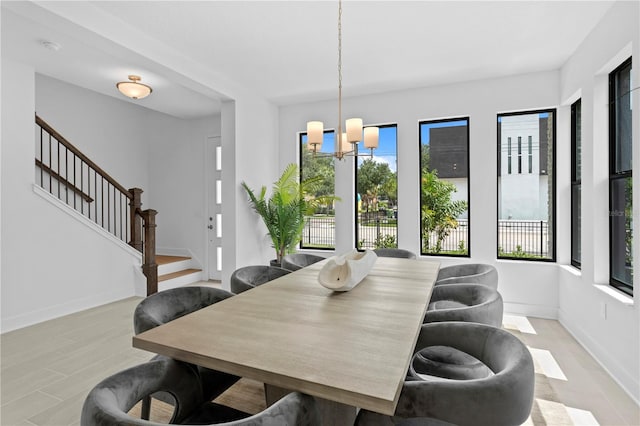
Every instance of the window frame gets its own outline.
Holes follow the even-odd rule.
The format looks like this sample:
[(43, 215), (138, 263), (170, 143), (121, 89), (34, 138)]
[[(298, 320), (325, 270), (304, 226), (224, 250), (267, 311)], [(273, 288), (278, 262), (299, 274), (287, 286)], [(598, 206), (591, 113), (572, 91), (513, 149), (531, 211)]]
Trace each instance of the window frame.
[[(299, 179), (303, 180), (303, 158), (304, 154), (303, 143), (303, 136), (307, 135), (307, 131), (302, 131), (298, 133), (298, 167)], [(334, 225), (333, 236), (333, 247), (326, 247), (304, 246), (304, 240), (302, 237), (297, 247), (301, 250), (333, 251), (335, 251), (336, 242), (335, 227)], [(323, 132), (323, 138), (325, 133), (326, 134), (330, 133), (334, 134), (334, 141), (335, 139), (335, 130), (331, 129), (325, 129)], [(334, 194), (335, 192), (335, 176), (334, 178)], [(335, 159), (333, 165), (335, 171)], [(334, 213), (334, 222), (335, 220), (335, 211)]]
[[(437, 256), (459, 258), (471, 258), (471, 185), (470, 165), (471, 161), (470, 152), (470, 131), (471, 123), (470, 116), (459, 116), (450, 118), (432, 119), (419, 120), (418, 125), (418, 165), (419, 181), (418, 190), (419, 210), (418, 214), (419, 226), (419, 238), (420, 256)], [(467, 204), (467, 219), (466, 254), (436, 253), (427, 253), (423, 252), (422, 235), (422, 183), (422, 147), (421, 128), (423, 124), (440, 123), (462, 121), (466, 121), (466, 143), (467, 165), (466, 169), (467, 183), (467, 194), (466, 198)]]
[[(358, 157), (353, 157), (354, 173), (354, 234), (355, 238), (354, 243), (354, 247), (357, 251), (362, 252), (366, 249), (359, 247), (359, 237), (358, 206), (357, 196), (358, 196)], [(363, 125), (363, 128), (370, 127), (378, 127), (379, 129), (395, 127), (396, 131), (396, 144), (395, 148), (396, 152), (396, 180), (397, 182), (398, 164), (397, 165), (398, 157), (398, 123), (387, 123), (385, 124), (369, 124)], [(396, 209), (396, 247), (400, 247), (399, 242), (399, 238), (398, 227), (400, 212)], [(364, 152), (358, 151), (359, 155), (367, 156)], [(399, 192), (396, 187), (396, 197), (399, 197)], [(375, 155), (375, 149), (374, 151), (374, 157)]]
[[(582, 102), (581, 98), (571, 104), (571, 201), (571, 235), (570, 239), (571, 243), (571, 254), (570, 261), (572, 266), (581, 269), (581, 252), (582, 242), (581, 231), (581, 206), (576, 212), (574, 196), (574, 189), (578, 189), (581, 193), (581, 175), (582, 165), (578, 172), (578, 161), (581, 165), (581, 146), (582, 112), (581, 110)], [(578, 247), (575, 246), (576, 237), (576, 233), (578, 238)]]
[[(556, 262), (557, 252), (557, 177), (556, 159), (557, 131), (557, 108), (545, 108), (540, 109), (498, 113), (496, 116), (497, 138), (497, 162), (498, 168), (496, 177), (498, 177), (496, 187), (497, 195), (496, 199), (497, 203), (496, 232), (496, 258), (500, 260), (516, 260), (532, 262)], [(550, 258), (532, 258), (500, 255), (500, 227), (499, 223), (500, 201), (500, 179), (501, 173), (501, 137), (502, 131), (500, 117), (504, 117), (522, 115), (541, 114), (550, 112), (553, 116), (553, 123), (552, 136), (553, 142), (551, 147), (552, 151), (552, 162), (551, 166), (553, 171), (551, 193), (553, 204), (550, 214), (550, 220), (552, 227), (548, 228), (548, 233), (552, 236), (551, 247), (553, 254)], [(547, 163), (547, 168), (544, 174), (548, 176), (549, 165)], [(539, 172), (542, 176), (542, 167)]]
[[(633, 163), (632, 161), (629, 170), (617, 171), (616, 163), (617, 153), (617, 123), (616, 119), (618, 111), (616, 107), (616, 86), (617, 78), (622, 70), (628, 67), (630, 75), (632, 75), (632, 57), (630, 57), (609, 73), (609, 144), (609, 187), (608, 185), (609, 194), (609, 284), (616, 289), (629, 295), (633, 296), (633, 279), (630, 284), (618, 280), (614, 277), (613, 268), (614, 262), (613, 237), (614, 220), (617, 216), (613, 214), (615, 204), (613, 187), (619, 180), (632, 179)], [(633, 208), (633, 191), (631, 195), (632, 199), (631, 202)], [(633, 140), (631, 140), (631, 148), (633, 151)], [(631, 268), (633, 275), (633, 263), (632, 261)]]

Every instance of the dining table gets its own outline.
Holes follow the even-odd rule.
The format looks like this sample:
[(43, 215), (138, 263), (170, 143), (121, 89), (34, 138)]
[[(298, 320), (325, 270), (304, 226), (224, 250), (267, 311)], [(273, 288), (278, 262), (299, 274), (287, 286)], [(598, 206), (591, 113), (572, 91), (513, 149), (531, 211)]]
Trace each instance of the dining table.
[(268, 404), (290, 391), (297, 391), (315, 396), (324, 425), (353, 424), (358, 409), (362, 408), (389, 415), (394, 413), (438, 272), (440, 264), (433, 260), (378, 257), (365, 278), (350, 291), (340, 292), (330, 290), (320, 285), (318, 275), (326, 260), (308, 266), (132, 337), (134, 347), (183, 361), (263, 382)]

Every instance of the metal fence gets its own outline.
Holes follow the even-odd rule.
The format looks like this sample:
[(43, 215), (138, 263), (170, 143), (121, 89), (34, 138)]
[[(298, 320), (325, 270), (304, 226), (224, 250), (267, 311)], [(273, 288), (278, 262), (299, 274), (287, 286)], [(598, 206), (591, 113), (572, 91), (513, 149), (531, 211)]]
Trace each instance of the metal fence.
[(357, 238), (358, 247), (362, 249), (388, 248), (397, 247), (397, 220), (393, 218), (382, 217), (366, 218), (360, 216), (358, 223), (359, 224)]
[(335, 248), (335, 216), (308, 216), (306, 219), (305, 225), (302, 236), (301, 247), (304, 248)]
[(540, 220), (501, 220), (498, 224), (498, 245), (500, 256), (507, 257), (524, 257), (537, 256), (545, 258), (549, 257), (549, 241), (548, 222)]
[[(469, 228), (467, 219), (459, 219), (457, 227), (450, 230), (448, 236), (444, 238), (441, 244), (441, 252), (447, 253), (468, 254), (468, 243), (469, 239), (468, 228)], [(434, 253), (434, 250), (437, 244), (437, 237), (436, 233), (431, 233), (429, 240), (429, 248), (432, 248), (427, 253)]]
[[(501, 257), (539, 257), (546, 258), (550, 256), (549, 245), (548, 221), (533, 221), (502, 220), (498, 221), (498, 246)], [(397, 246), (397, 224), (395, 219), (383, 217), (365, 218), (360, 216), (357, 238), (360, 248), (371, 248)], [(335, 248), (335, 218), (331, 216), (309, 216), (306, 221), (301, 244), (302, 248)], [(441, 252), (458, 252), (468, 250), (469, 232), (468, 220), (458, 220), (458, 227), (451, 230), (449, 234), (443, 241), (441, 247)], [(430, 238), (429, 247), (435, 247), (437, 239), (434, 233)]]

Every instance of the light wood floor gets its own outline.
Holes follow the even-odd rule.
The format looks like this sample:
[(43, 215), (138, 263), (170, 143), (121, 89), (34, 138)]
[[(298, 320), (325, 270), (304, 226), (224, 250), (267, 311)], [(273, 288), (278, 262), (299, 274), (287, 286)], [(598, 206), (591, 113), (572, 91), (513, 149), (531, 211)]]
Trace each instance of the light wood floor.
[[(133, 365), (147, 361), (152, 354), (131, 348), (132, 326), (132, 313), (140, 298), (131, 298), (1, 335), (1, 361), (0, 426), (43, 425), (78, 425), (80, 412), (85, 396), (94, 385), (109, 375)], [(551, 425), (559, 419), (568, 419), (561, 424), (591, 425), (640, 425), (640, 412), (638, 407), (628, 396), (575, 341), (557, 321), (505, 315), (505, 327), (522, 339), (530, 348), (536, 362), (536, 372), (545, 376), (545, 384), (536, 387), (536, 414), (527, 424)], [(248, 412), (260, 410), (263, 405), (260, 383), (244, 381), (239, 389), (224, 398), (228, 404)]]

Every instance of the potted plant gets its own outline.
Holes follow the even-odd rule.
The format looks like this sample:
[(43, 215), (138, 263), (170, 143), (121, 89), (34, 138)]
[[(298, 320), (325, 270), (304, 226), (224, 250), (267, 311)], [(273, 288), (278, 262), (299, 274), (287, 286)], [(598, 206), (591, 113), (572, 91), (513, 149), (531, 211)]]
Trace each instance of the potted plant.
[(339, 198), (331, 195), (317, 197), (313, 195), (314, 186), (322, 179), (318, 176), (300, 181), (299, 177), (298, 166), (293, 163), (287, 166), (278, 180), (273, 184), (271, 196), (266, 198), (267, 187), (263, 186), (258, 195), (243, 181), (242, 186), (247, 192), (251, 206), (261, 217), (267, 229), (276, 253), (276, 259), (271, 264), (279, 266), (284, 255), (295, 251), (297, 244), (301, 241), (306, 216), (311, 215), (319, 205), (330, 203)]

